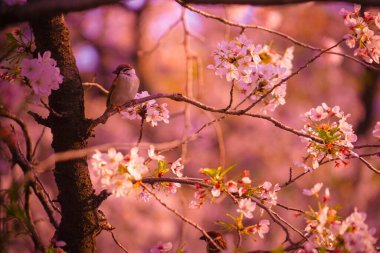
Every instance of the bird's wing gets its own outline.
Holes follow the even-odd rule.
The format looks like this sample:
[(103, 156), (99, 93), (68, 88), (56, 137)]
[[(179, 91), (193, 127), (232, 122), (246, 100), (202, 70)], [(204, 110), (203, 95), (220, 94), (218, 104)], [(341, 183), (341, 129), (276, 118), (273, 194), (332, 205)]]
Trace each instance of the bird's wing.
[(112, 94), (114, 90), (116, 85), (115, 84), (115, 80), (117, 79), (115, 79), (112, 84), (109, 91), (106, 104), (107, 108), (111, 106), (110, 103), (110, 99)]

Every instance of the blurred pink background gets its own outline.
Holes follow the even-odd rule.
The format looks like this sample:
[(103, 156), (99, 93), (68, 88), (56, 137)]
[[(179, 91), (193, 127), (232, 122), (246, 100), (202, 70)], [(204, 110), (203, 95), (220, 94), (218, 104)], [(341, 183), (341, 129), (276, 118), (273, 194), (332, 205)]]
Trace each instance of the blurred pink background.
[[(150, 52), (157, 42), (181, 16), (181, 7), (173, 1), (160, 0), (148, 1), (125, 1), (124, 5), (102, 7), (87, 11), (66, 15), (67, 24), (70, 30), (71, 41), (83, 82), (98, 82), (108, 89), (114, 77), (111, 73), (118, 64), (128, 62), (135, 66), (141, 81), (140, 91), (146, 90), (150, 93), (185, 93), (186, 71), (186, 58), (183, 44), (184, 34), (182, 24), (178, 23), (160, 42), (156, 50)], [(205, 129), (198, 138), (188, 144), (187, 159), (184, 176), (199, 177), (199, 168), (220, 166), (224, 161), (225, 166), (237, 164), (231, 175), (239, 176), (244, 169), (250, 170), (254, 185), (265, 182), (283, 183), (288, 179), (289, 167), (307, 153), (298, 137), (275, 127), (266, 121), (244, 117), (229, 117), (224, 120)], [(360, 95), (366, 88), (363, 83), (367, 75), (365, 68), (357, 63), (338, 56), (325, 55), (288, 81), (286, 104), (269, 115), (296, 129), (301, 129), (303, 124), (301, 114), (325, 101), (329, 106), (339, 105), (344, 112), (352, 115), (348, 121), (357, 127), (365, 116), (364, 100)], [(184, 245), (188, 252), (205, 252), (205, 242), (199, 240), (201, 233), (180, 220), (153, 199), (148, 204), (136, 199), (134, 193), (127, 197), (119, 198), (112, 196), (104, 202), (100, 209), (104, 212), (115, 229), (115, 236), (131, 252), (147, 252), (159, 241), (172, 241), (174, 248)], [(310, 45), (325, 48), (340, 40), (347, 31), (339, 14), (340, 7), (351, 8), (351, 5), (308, 3), (281, 7), (226, 6), (197, 6), (197, 8), (240, 23), (255, 24), (280, 31)], [(311, 188), (316, 182), (323, 182), (331, 191), (331, 206), (342, 205), (341, 216), (346, 217), (357, 207), (359, 211), (367, 212), (367, 223), (374, 228), (380, 228), (380, 178), (357, 161), (353, 159), (347, 167), (335, 168), (333, 163), (323, 166), (292, 185), (279, 192), (279, 203), (306, 210), (309, 204), (316, 209), (315, 201), (302, 195), (302, 188)], [(228, 104), (230, 85), (205, 67), (213, 62), (211, 54), (220, 40), (231, 40), (240, 33), (241, 29), (230, 27), (186, 10), (186, 24), (189, 30), (200, 38), (189, 38), (191, 54), (197, 57), (197, 61), (192, 60), (193, 72), (193, 97), (206, 104), (221, 108)], [(236, 214), (236, 207), (230, 199), (221, 197), (212, 206), (208, 203), (198, 210), (188, 208), (193, 192), (193, 187), (183, 186), (176, 195), (161, 195), (167, 204), (208, 230), (217, 230), (216, 220), (230, 221), (225, 213)], [(184, 104), (163, 99), (159, 102), (167, 102), (171, 115), (170, 123), (152, 128), (146, 124), (142, 142), (161, 143), (181, 139), (184, 134), (193, 133), (205, 123), (218, 116), (206, 113), (191, 106), (191, 124), (189, 129), (185, 130)], [(90, 146), (108, 143), (135, 143), (138, 137), (139, 122), (122, 119), (116, 114), (107, 123), (96, 128), (95, 135), (89, 142)], [(265, 239), (247, 239), (243, 245), (244, 250), (263, 249), (272, 249), (280, 245), (285, 236), (279, 227), (271, 221), (271, 231)], [(91, 119), (100, 116), (105, 109), (106, 96), (94, 87), (85, 89), (86, 116)], [(280, 53), (293, 44), (287, 40), (259, 30), (245, 30), (245, 35), (257, 44), (271, 44)], [(376, 121), (380, 120), (380, 102), (378, 89), (374, 89), (376, 98), (370, 120), (358, 135), (359, 139), (356, 144), (376, 143), (371, 133)], [(44, 241), (47, 245), (54, 232), (36, 198), (32, 203), (32, 213)], [(110, 234), (103, 230), (97, 240), (98, 252), (122, 252), (113, 241)], [(294, 69), (298, 68), (316, 53), (295, 45)], [(43, 160), (52, 153), (50, 132), (46, 131), (38, 150), (38, 158)], [(276, 211), (302, 231), (306, 225), (302, 217), (297, 217), (295, 213), (274, 207)], [(29, 252), (32, 244), (28, 239), (21, 237), (14, 241), (11, 252)], [(28, 122), (33, 141), (37, 140), (43, 128), (35, 123), (27, 114), (21, 112), (21, 117)], [(57, 193), (51, 171), (39, 175), (54, 199)], [(2, 188), (6, 188), (12, 175), (22, 181), (22, 173), (16, 169), (11, 172), (2, 169)], [(173, 162), (181, 155), (181, 147), (163, 155)], [(5, 33), (13, 30), (17, 27), (9, 27), (0, 33), (0, 46), (4, 45)], [(368, 159), (377, 169), (380, 164), (378, 156)], [(230, 245), (234, 245), (234, 235), (226, 233), (226, 239)], [(351, 55), (352, 51), (343, 44), (338, 50)], [(47, 115), (46, 110), (31, 105), (32, 110)], [(220, 152), (219, 140), (223, 141), (225, 152)], [(378, 74), (374, 74), (375, 86), (379, 84)], [(256, 211), (254, 221), (262, 219)], [(28, 31), (27, 25), (23, 24), (21, 29)], [(301, 173), (302, 169), (295, 169), (293, 173)], [(97, 191), (102, 190), (93, 180)], [(217, 140), (219, 129), (222, 133)], [(292, 233), (295, 239), (300, 237)]]

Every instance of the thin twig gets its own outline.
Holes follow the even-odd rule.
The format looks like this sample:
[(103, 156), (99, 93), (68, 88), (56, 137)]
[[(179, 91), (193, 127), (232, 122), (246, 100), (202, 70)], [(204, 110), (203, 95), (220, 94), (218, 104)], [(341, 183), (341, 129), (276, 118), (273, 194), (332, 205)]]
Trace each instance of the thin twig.
[(298, 180), (298, 179), (302, 177), (312, 171), (306, 171), (302, 173), (294, 178), (290, 180), (289, 180), (283, 184), (279, 186), (282, 188), (283, 188), (293, 183)]
[(321, 51), (315, 56), (309, 60), (303, 65), (293, 72), (287, 77), (283, 79), (277, 84), (275, 85), (264, 94), (258, 99), (245, 109), (242, 111), (246, 112), (248, 111), (261, 101), (267, 96), (275, 89), (290, 79), (294, 76), (300, 73), (300, 71), (306, 68), (312, 63), (316, 60), (322, 55), (332, 49), (336, 47), (344, 41), (344, 39), (341, 40), (332, 46)]
[(35, 156), (35, 155), (37, 148), (41, 141), (46, 129), (46, 127), (43, 127), (43, 129), (41, 133), (38, 138), (33, 150), (31, 157), (32, 161), (33, 159)]
[(375, 168), (367, 161), (362, 157), (359, 156), (358, 159), (364, 163), (368, 168), (377, 174), (380, 174), (380, 171)]
[[(217, 16), (195, 8), (187, 4), (183, 1), (179, 0), (174, 0), (179, 4), (184, 7), (207, 18), (213, 19), (218, 21), (229, 26), (238, 27), (242, 29), (256, 29), (264, 31), (281, 37), (286, 39), (290, 41), (296, 45), (315, 51), (323, 51), (324, 49), (309, 45), (298, 40), (288, 35), (262, 26), (256, 25), (250, 25), (237, 23), (221, 17)], [(372, 65), (359, 60), (353, 56), (342, 53), (336, 52), (330, 52), (328, 53), (341, 56), (356, 62), (364, 66), (372, 69), (380, 72), (380, 68), (376, 67)]]
[(233, 80), (232, 83), (230, 91), (229, 102), (228, 106), (223, 110), (228, 111), (231, 107), (233, 103), (233, 95), (235, 80)]
[(21, 129), (23, 133), (26, 145), (26, 156), (29, 161), (31, 160), (33, 151), (31, 139), (26, 125), (23, 120), (20, 119), (20, 118), (13, 114), (7, 112), (3, 110), (0, 111), (0, 116), (11, 119), (17, 123)]
[(304, 214), (306, 212), (300, 209), (289, 207), (284, 205), (277, 202), (276, 206), (278, 206), (284, 209), (291, 211), (293, 211)]
[(60, 214), (61, 214), (61, 210), (57, 207), (51, 198), (49, 194), (41, 181), (37, 175), (34, 175), (35, 178), (37, 183), (38, 183), (45, 195), (51, 205), (54, 210)]
[(99, 89), (102, 93), (107, 94), (110, 92), (101, 85), (101, 84), (94, 82), (85, 82), (81, 84), (84, 86), (95, 87)]
[(153, 185), (154, 183), (167, 182), (171, 182), (183, 184), (194, 185), (199, 185), (203, 187), (207, 188), (211, 187), (211, 185), (206, 183), (204, 183), (202, 179), (192, 178), (173, 178), (163, 177), (160, 177), (156, 178), (144, 178), (141, 180), (143, 183), (147, 183)]
[(112, 230), (107, 231), (110, 232), (112, 237), (114, 241), (123, 252), (128, 253), (128, 252), (123, 246), (116, 238)]
[(30, 233), (35, 249), (43, 252), (46, 250), (45, 249), (41, 240), (38, 234), (31, 218), (30, 207), (29, 209), (30, 193), (30, 188), (31, 182), (27, 182), (25, 185), (24, 192), (24, 209), (26, 217), (26, 219), (25, 224)]
[(221, 251), (223, 250), (213, 239), (213, 238), (209, 236), (207, 232), (197, 224), (180, 214), (179, 212), (174, 209), (170, 207), (164, 202), (150, 189), (144, 183), (140, 183), (141, 186), (150, 194), (164, 207), (168, 210), (173, 213), (182, 220), (195, 228), (201, 232), (217, 249)]
[(176, 26), (180, 23), (182, 18), (180, 16), (175, 22), (168, 27), (167, 31), (162, 34), (158, 39), (152, 48), (148, 50), (138, 50), (138, 54), (141, 55), (150, 54), (154, 52), (160, 45), (162, 41)]
[(137, 143), (137, 145), (138, 147), (142, 139), (143, 133), (143, 129), (145, 118), (145, 116), (141, 117), (141, 121), (140, 125), (139, 136)]

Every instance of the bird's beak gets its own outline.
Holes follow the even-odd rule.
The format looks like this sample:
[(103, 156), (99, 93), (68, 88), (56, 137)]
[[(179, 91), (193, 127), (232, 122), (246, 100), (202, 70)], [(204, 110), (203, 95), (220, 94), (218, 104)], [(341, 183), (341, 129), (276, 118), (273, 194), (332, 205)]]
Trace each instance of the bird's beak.
[(117, 69), (112, 72), (112, 73), (117, 75), (118, 73)]

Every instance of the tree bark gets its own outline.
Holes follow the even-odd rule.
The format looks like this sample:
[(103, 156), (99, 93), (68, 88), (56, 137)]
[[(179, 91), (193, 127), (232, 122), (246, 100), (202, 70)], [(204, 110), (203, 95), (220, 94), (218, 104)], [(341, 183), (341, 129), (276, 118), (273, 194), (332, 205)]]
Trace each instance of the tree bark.
[[(63, 15), (49, 17), (44, 17), (30, 22), (34, 34), (38, 52), (42, 53), (48, 50), (52, 52), (52, 57), (56, 60), (59, 67), (64, 78), (63, 82), (58, 90), (53, 91), (49, 98), (49, 104), (51, 111), (48, 119), (51, 129), (53, 137), (52, 146), (55, 152), (59, 152), (85, 148), (87, 144), (89, 121), (85, 118), (84, 109), (84, 93), (81, 81), (69, 40), (69, 33), (64, 21)], [(58, 200), (61, 206), (62, 218), (58, 229), (55, 236), (57, 240), (65, 241), (67, 245), (64, 249), (69, 252), (94, 252), (97, 226), (97, 207), (91, 204), (94, 197), (94, 192), (89, 174), (86, 156), (75, 160), (56, 163), (54, 173), (56, 183), (59, 191)]]

